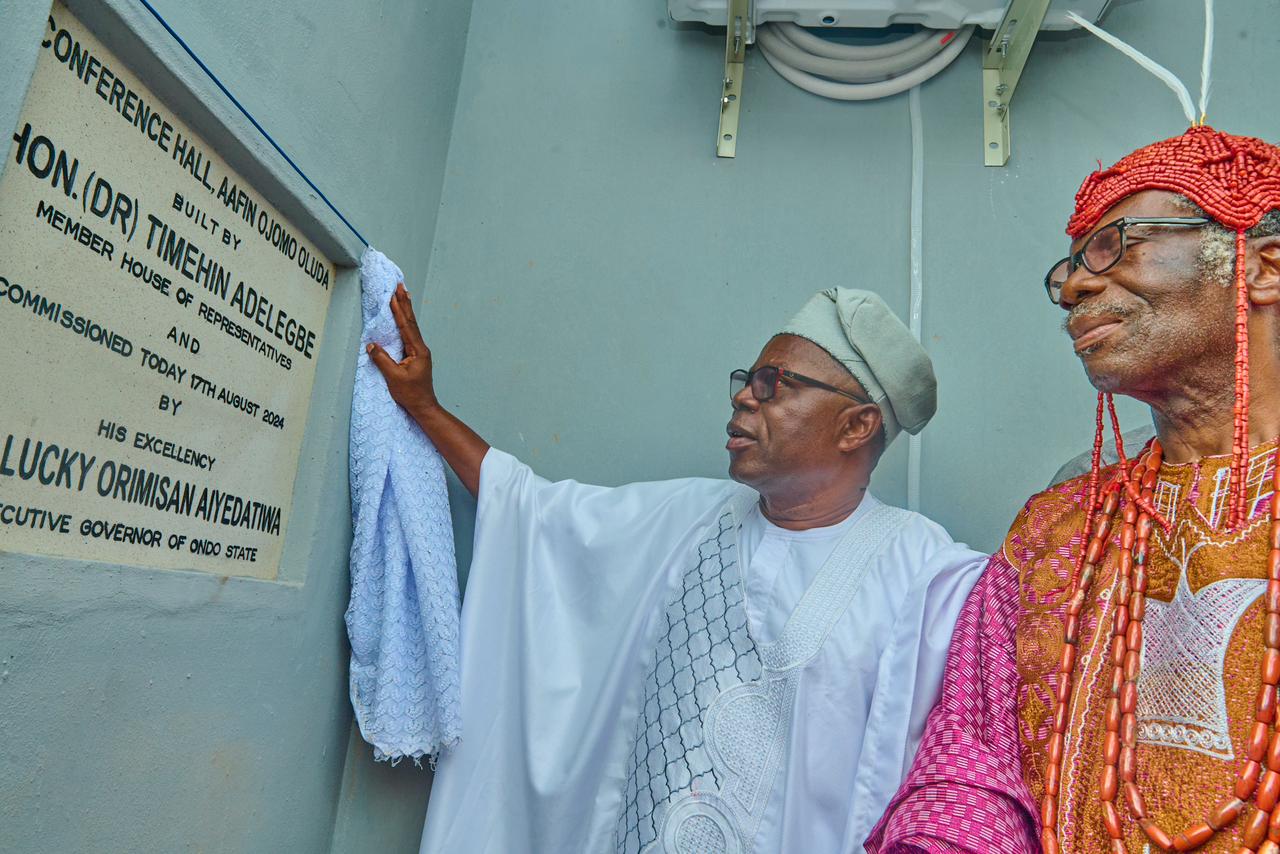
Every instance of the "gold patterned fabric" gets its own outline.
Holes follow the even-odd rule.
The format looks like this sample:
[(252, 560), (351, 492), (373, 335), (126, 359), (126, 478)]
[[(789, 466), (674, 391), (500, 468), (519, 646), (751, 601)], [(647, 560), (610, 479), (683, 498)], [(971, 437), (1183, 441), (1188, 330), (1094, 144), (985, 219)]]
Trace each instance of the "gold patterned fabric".
[[(1271, 463), (1275, 445), (1252, 449), (1247, 486), (1251, 522), (1236, 534), (1226, 533), (1229, 456), (1206, 458), (1195, 464), (1164, 464), (1160, 471), (1153, 503), (1173, 525), (1169, 534), (1155, 526), (1150, 539), (1149, 576), (1138, 706), (1137, 775), (1149, 815), (1172, 834), (1201, 819), (1232, 790), (1256, 710), (1263, 645), (1263, 602), (1268, 554)], [(1005, 556), (1018, 571), (1021, 607), (1016, 632), (1020, 693), (1018, 707), (1019, 740), (1024, 778), (1036, 803), (1041, 800), (1071, 572), (1082, 545), (1084, 479), (1073, 480), (1032, 498), (1019, 516), (1004, 545)], [(1064, 752), (1060, 790), (1059, 834), (1063, 852), (1083, 854), (1110, 850), (1098, 794), (1105, 730), (1104, 711), (1111, 678), (1109, 650), (1120, 540), (1116, 533), (1096, 577), (1082, 630)], [(1249, 807), (1238, 821), (1198, 851), (1235, 852)], [(1120, 808), (1129, 852), (1146, 852), (1147, 839), (1126, 809)]]

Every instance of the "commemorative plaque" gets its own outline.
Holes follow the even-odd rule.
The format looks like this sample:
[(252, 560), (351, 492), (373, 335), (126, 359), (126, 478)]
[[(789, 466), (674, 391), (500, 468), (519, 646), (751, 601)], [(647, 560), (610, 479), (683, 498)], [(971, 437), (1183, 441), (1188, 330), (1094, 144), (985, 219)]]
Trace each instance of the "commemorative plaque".
[(44, 32), (37, 66), (9, 148), (0, 197), (0, 550), (272, 579), (277, 573), (335, 266), (192, 130), (60, 3), (55, 3)]

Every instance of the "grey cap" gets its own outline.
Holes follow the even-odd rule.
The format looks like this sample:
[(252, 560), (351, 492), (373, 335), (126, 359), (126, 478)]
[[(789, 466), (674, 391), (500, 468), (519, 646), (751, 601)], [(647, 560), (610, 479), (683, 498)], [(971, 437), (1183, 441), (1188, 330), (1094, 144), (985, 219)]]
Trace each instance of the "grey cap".
[(830, 288), (815, 294), (780, 332), (805, 338), (825, 350), (848, 369), (881, 409), (887, 445), (902, 429), (914, 434), (922, 430), (936, 411), (936, 381), (930, 358), (918, 341), (878, 295), (869, 291), (846, 288)]

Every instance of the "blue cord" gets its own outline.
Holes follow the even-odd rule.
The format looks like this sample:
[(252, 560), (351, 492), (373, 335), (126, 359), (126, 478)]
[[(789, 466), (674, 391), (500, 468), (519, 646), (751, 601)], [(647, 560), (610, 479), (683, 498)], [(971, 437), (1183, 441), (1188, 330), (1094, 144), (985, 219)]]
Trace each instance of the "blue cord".
[(142, 4), (241, 112), (306, 183), (367, 248), (368, 242), (262, 126), (236, 98), (214, 73), (187, 44), (151, 4), (148, 0), (138, 0)]

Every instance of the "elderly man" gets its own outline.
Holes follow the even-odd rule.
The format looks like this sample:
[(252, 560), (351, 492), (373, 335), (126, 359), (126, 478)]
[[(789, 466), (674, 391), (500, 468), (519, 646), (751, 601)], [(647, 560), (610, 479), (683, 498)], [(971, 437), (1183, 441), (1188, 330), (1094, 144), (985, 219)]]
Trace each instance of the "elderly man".
[[(1256, 139), (1228, 135), (1203, 125), (1138, 151), (1084, 181), (1070, 225), (1071, 255), (1052, 267), (1045, 281), (1050, 298), (1068, 312), (1065, 327), (1093, 385), (1100, 390), (1092, 472), (1031, 498), (971, 596), (957, 626), (943, 688), (910, 777), (866, 845), (869, 852), (1013, 852), (1280, 851), (1280, 733), (1276, 729), (1277, 684), (1280, 680), (1280, 503), (1276, 499), (1280, 382), (1280, 149)], [(1150, 405), (1157, 436), (1132, 460), (1118, 447), (1118, 464), (1099, 467), (1105, 396), (1128, 394)]]
[(543, 480), (514, 458), (490, 447), (435, 400), (428, 353), (402, 287), (392, 301), (407, 353), (399, 364), (377, 347), (370, 350), (395, 399), (413, 416), (478, 501), (474, 555), (463, 614), (462, 744), (440, 761), (424, 833), (423, 852), (564, 853), (575, 852), (854, 852), (906, 772), (936, 692), (954, 619), (986, 561), (922, 516), (882, 504), (866, 490), (877, 460), (900, 429), (919, 431), (933, 414), (936, 390), (929, 358), (897, 318), (871, 293), (836, 288), (816, 295), (780, 334), (770, 339), (750, 370), (734, 371), (727, 447), (733, 481), (690, 479), (604, 488)]

